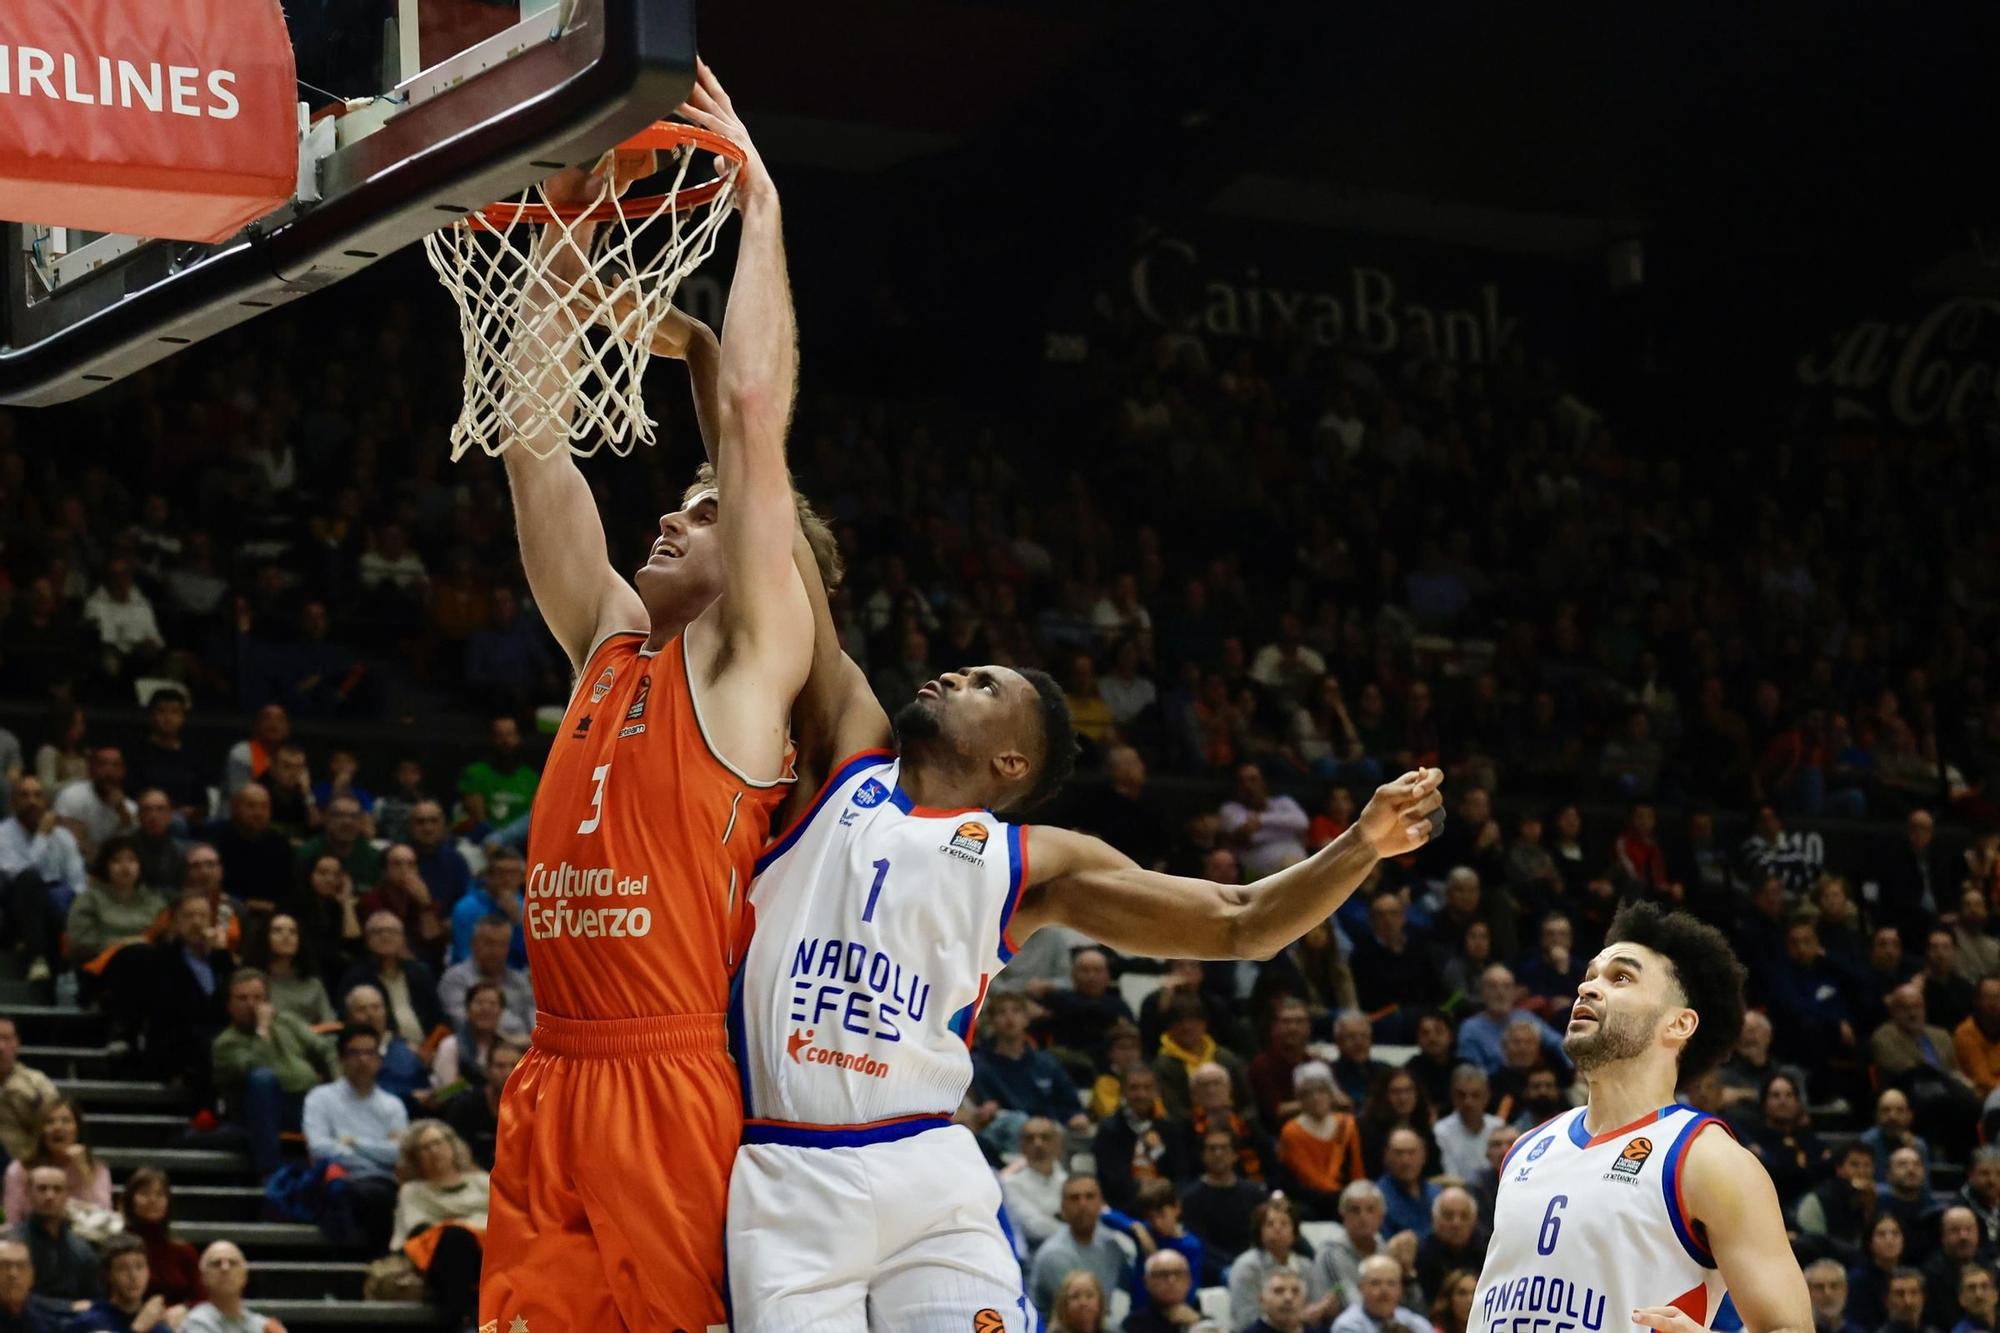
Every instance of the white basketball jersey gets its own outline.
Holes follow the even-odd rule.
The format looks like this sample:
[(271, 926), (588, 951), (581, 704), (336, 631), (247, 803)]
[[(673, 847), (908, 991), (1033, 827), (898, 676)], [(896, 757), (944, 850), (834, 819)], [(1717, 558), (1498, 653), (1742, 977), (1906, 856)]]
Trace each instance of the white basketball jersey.
[(1629, 1125), (1591, 1137), (1581, 1108), (1557, 1117), (1519, 1139), (1502, 1165), (1491, 1239), (1468, 1324), (1469, 1333), (1625, 1333), (1633, 1308), (1672, 1305), (1706, 1328), (1713, 1325), (1726, 1297), (1723, 1281), (1702, 1239), (1695, 1235), (1680, 1197), (1679, 1176), (1685, 1149), (1699, 1128), (1722, 1121), (1676, 1104)]
[(887, 750), (849, 758), (833, 775), (808, 809), (760, 858), (749, 896), (756, 926), (732, 999), (731, 1022), (749, 1127), (872, 1128), (884, 1123), (953, 1115), (971, 1081), (970, 1047), (976, 1015), (990, 981), (1013, 952), (1006, 933), (1025, 870), (1023, 830), (982, 809), (936, 810), (914, 805), (898, 786), (899, 761)]

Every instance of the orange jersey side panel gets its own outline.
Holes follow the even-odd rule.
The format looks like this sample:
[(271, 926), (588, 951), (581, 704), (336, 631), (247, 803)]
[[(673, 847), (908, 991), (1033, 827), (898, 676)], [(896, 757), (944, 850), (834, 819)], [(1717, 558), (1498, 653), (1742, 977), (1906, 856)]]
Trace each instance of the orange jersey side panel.
[(538, 1009), (563, 1018), (606, 1019), (724, 1012), (732, 973), (744, 950), (750, 926), (748, 892), (755, 859), (767, 836), (770, 815), (789, 788), (783, 783), (762, 786), (736, 774), (711, 751), (699, 725), (681, 636), (653, 654), (642, 653), (643, 633), (611, 636), (590, 656), (553, 746), (535, 798), (527, 858), (525, 929)]

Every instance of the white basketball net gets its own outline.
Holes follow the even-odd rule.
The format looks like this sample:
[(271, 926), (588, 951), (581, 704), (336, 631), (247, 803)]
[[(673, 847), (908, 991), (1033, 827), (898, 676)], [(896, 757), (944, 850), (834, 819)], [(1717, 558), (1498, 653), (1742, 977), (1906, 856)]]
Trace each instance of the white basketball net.
[[(662, 169), (674, 174), (658, 206), (628, 214), (623, 200), (611, 199), (614, 216), (596, 224), (595, 236), (585, 245), (576, 233), (589, 224), (522, 222), (517, 211), (489, 210), (484, 228), (458, 221), (424, 238), (428, 260), (458, 306), (464, 358), (463, 406), (450, 435), (454, 462), (475, 445), (494, 456), (517, 443), (546, 458), (562, 448), (586, 457), (605, 445), (621, 456), (656, 437), (642, 398), (642, 378), (652, 355), (651, 342), (680, 282), (712, 253), (729, 210), (735, 164), (711, 201), (690, 209), (674, 207), (700, 149), (684, 145), (661, 153)], [(565, 254), (579, 261), (575, 279), (553, 277), (550, 267)], [(509, 204), (548, 204), (540, 182)]]

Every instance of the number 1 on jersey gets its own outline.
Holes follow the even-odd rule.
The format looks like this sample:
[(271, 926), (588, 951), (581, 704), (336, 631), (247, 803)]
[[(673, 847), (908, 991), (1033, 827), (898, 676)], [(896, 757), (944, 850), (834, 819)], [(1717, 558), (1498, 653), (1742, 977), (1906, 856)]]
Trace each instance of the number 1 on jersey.
[(884, 858), (872, 862), (875, 874), (861, 918), (862, 922), (872, 922), (877, 902), (883, 888), (890, 865), (888, 859)]
[(586, 835), (595, 832), (601, 823), (603, 794), (610, 764), (606, 763), (593, 769), (592, 778), (595, 784), (591, 802), (591, 814), (578, 825), (578, 835)]

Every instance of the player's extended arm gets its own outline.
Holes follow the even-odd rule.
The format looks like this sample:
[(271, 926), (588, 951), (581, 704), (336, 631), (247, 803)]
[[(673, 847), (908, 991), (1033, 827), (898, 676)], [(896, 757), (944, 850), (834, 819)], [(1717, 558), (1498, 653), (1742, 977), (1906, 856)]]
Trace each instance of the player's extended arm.
[[(612, 568), (596, 500), (562, 437), (552, 426), (531, 426), (524, 398), (513, 397), (506, 406), (509, 442), (503, 458), (513, 498), (523, 568), (540, 613), (570, 659), (573, 671), (580, 671), (597, 639), (614, 629), (646, 627), (648, 617), (635, 589)], [(559, 399), (565, 422), (572, 410), (580, 341), (559, 336), (565, 323), (582, 318), (566, 306), (570, 286), (582, 273), (581, 255), (567, 251), (550, 262), (548, 280), (531, 283), (521, 296), (521, 328), (508, 353), (511, 367), (542, 395)], [(605, 192), (604, 177), (571, 169), (552, 178), (544, 188), (558, 201), (588, 202)], [(561, 356), (548, 354), (551, 341), (567, 345)]]
[(1319, 852), (1251, 886), (1228, 885), (1145, 870), (1097, 838), (1041, 825), (1027, 830), (1028, 881), (1011, 921), (1010, 933), (1019, 941), (1044, 924), (1063, 924), (1124, 952), (1207, 959), (1268, 958), (1295, 941), (1337, 909), (1383, 857), (1403, 855), (1426, 844), (1441, 822), (1440, 770), (1414, 770), (1379, 788), (1352, 827)]
[[(794, 800), (808, 802), (839, 759), (866, 749), (885, 747), (894, 739), (890, 722), (860, 667), (844, 653), (816, 558), (803, 532), (794, 526), (793, 560), (811, 608), (814, 634), (811, 668), (792, 709), (792, 732), (797, 749)], [(665, 317), (653, 339), (654, 353), (686, 361), (698, 427), (710, 462), (715, 463), (715, 442), (721, 413), (719, 384), (720, 348), (713, 332), (702, 322), (675, 309)], [(781, 809), (778, 826), (793, 812)]]
[(728, 580), (716, 612), (724, 642), (717, 664), (742, 672), (761, 697), (789, 701), (803, 682), (809, 668), (811, 619), (793, 564), (794, 511), (784, 446), (797, 384), (798, 361), (796, 325), (785, 259), (778, 193), (729, 98), (709, 68), (699, 64), (696, 85), (678, 114), (737, 143), (746, 155), (736, 177), (735, 198), (741, 219), (738, 257), (720, 346), (712, 435), (718, 487), (719, 532)]
[[(1685, 1150), (1680, 1184), (1690, 1215), (1702, 1230), (1747, 1333), (1812, 1333), (1814, 1322), (1807, 1286), (1788, 1242), (1784, 1217), (1771, 1179), (1752, 1154), (1723, 1132), (1701, 1132)], [(1670, 1333), (1700, 1333), (1702, 1326), (1674, 1306), (1645, 1307), (1632, 1313), (1632, 1322)]]

